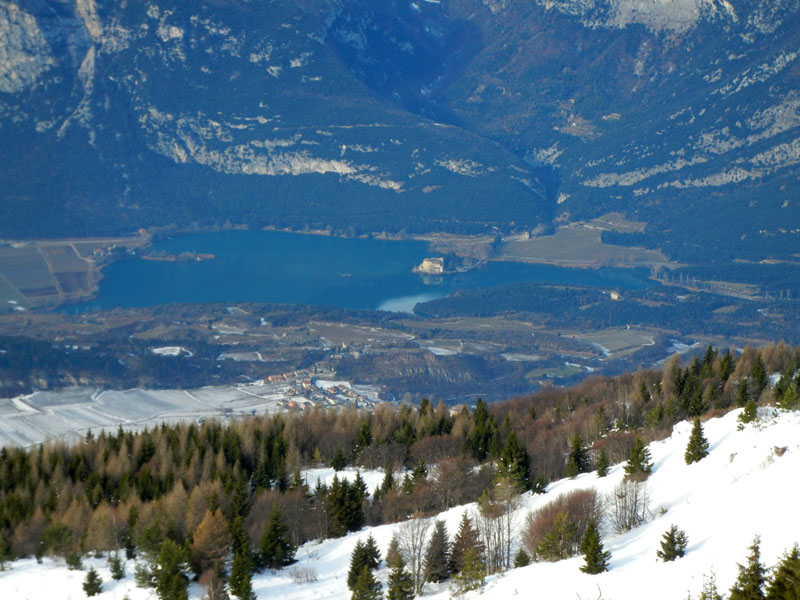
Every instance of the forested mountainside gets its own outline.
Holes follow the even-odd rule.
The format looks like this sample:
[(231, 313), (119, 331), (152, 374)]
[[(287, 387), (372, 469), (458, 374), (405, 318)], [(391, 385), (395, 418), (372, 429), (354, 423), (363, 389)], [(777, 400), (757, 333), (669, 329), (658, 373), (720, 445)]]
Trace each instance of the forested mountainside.
[(3, 237), (33, 237), (133, 231), (141, 227), (239, 224), (326, 228), (347, 234), (386, 230), (467, 232), (549, 230), (554, 224), (619, 210), (649, 225), (644, 233), (614, 241), (659, 247), (679, 261), (788, 259), (798, 249), (798, 97), (800, 10), (796, 2), (677, 0), (657, 3), (625, 0), (383, 2), (324, 0), (283, 1), (223, 0), (187, 4), (170, 0), (126, 2), (4, 0), (0, 5), (0, 188)]
[[(751, 350), (736, 358), (710, 349), (703, 358), (683, 367), (676, 358), (660, 372), (638, 372), (613, 379), (596, 378), (568, 390), (546, 390), (536, 395), (490, 406), (479, 400), (473, 409), (451, 411), (426, 401), (416, 408), (387, 406), (373, 412), (323, 410), (219, 422), (165, 426), (134, 432), (89, 432), (77, 447), (50, 443), (29, 449), (0, 449), (0, 566), (12, 559), (12, 573), (0, 575), (0, 588), (14, 597), (49, 587), (15, 575), (24, 557), (64, 559), (71, 570), (109, 560), (104, 577), (130, 579), (125, 569), (136, 571), (137, 597), (150, 589), (161, 599), (184, 598), (191, 578), (198, 578), (206, 595), (225, 586), (237, 598), (252, 598), (252, 578), (259, 571), (259, 598), (269, 594), (263, 586), (288, 586), (283, 592), (302, 596), (321, 574), (333, 597), (377, 598), (378, 583), (368, 584), (374, 595), (359, 596), (361, 569), (379, 567), (385, 551), (386, 564), (399, 572), (400, 555), (411, 577), (409, 599), (429, 587), (429, 595), (479, 590), (488, 576), (496, 597), (513, 592), (497, 575), (533, 562), (559, 570), (576, 568), (575, 556), (583, 553), (587, 575), (626, 569), (629, 559), (646, 551), (667, 564), (688, 554), (696, 557), (686, 563), (705, 569), (714, 535), (707, 526), (721, 527), (720, 514), (731, 515), (731, 502), (721, 502), (719, 485), (746, 494), (737, 501), (748, 507), (760, 501), (755, 490), (776, 490), (796, 462), (799, 350), (783, 346)], [(772, 600), (778, 583), (796, 590), (796, 551), (783, 557), (768, 583), (756, 538), (736, 587), (755, 586)], [(792, 526), (776, 528), (775, 519), (794, 517), (785, 512), (793, 500), (776, 492), (772, 510), (742, 518), (742, 527), (726, 528), (742, 537), (755, 523), (770, 527), (762, 532), (772, 565), (777, 562), (773, 539), (785, 544)], [(589, 583), (539, 571), (552, 598)], [(658, 577), (680, 576), (681, 583), (700, 589), (700, 574), (659, 569)], [(642, 591), (618, 578), (599, 580), (625, 590), (624, 598)], [(371, 469), (368, 481), (350, 467), (348, 475), (331, 476), (349, 466)], [(97, 571), (86, 573), (86, 594), (99, 585)], [(663, 534), (660, 547), (654, 542), (666, 527), (667, 519), (681, 519)], [(733, 565), (718, 565), (728, 585)], [(773, 386), (768, 375), (775, 367), (784, 370)], [(345, 575), (343, 553), (352, 549), (349, 572)], [(616, 557), (603, 549), (603, 538), (612, 541)], [(712, 419), (741, 404), (744, 408), (722, 419)], [(699, 472), (694, 464), (710, 461), (716, 466)], [(302, 563), (294, 570), (280, 571), (293, 563), (296, 552)]]
[[(296, 544), (316, 536), (339, 535), (366, 522), (374, 524), (395, 520), (415, 510), (438, 511), (476, 499), (500, 470), (523, 488), (542, 492), (549, 481), (589, 469), (597, 460), (619, 462), (642, 440), (658, 439), (683, 419), (723, 413), (738, 405), (752, 418), (759, 404), (774, 404), (787, 409), (797, 408), (800, 401), (800, 349), (782, 346), (748, 350), (739, 357), (709, 348), (704, 356), (683, 367), (676, 355), (661, 371), (638, 372), (611, 379), (596, 377), (570, 389), (547, 389), (529, 397), (455, 410), (423, 400), (419, 407), (383, 405), (372, 411), (318, 409), (238, 420), (225, 425), (213, 421), (160, 427), (138, 433), (124, 431), (87, 433), (85, 443), (74, 447), (53, 443), (29, 449), (2, 448), (0, 459), (0, 529), (16, 555), (50, 551), (57, 553), (107, 549), (108, 537), (95, 549), (85, 536), (93, 511), (120, 512), (120, 527), (127, 518), (127, 544), (136, 547), (143, 530), (158, 526), (162, 536), (172, 531), (180, 543), (186, 539), (185, 525), (157, 521), (155, 511), (184, 504), (188, 497), (230, 511), (246, 513), (261, 493), (272, 499), (293, 492), (292, 511), (313, 510), (313, 499), (302, 493), (295, 473), (300, 469), (325, 462), (339, 469), (347, 464), (413, 471), (403, 486), (385, 490), (361, 511), (367, 489), (344, 491), (344, 498), (357, 498), (358, 512), (316, 511), (294, 520)], [(47, 526), (60, 526), (58, 547), (48, 547)], [(436, 463), (440, 477), (434, 482), (426, 481), (424, 474)], [(137, 515), (150, 515), (136, 527)], [(773, 386), (769, 373), (781, 374)], [(202, 517), (204, 503), (195, 517)]]

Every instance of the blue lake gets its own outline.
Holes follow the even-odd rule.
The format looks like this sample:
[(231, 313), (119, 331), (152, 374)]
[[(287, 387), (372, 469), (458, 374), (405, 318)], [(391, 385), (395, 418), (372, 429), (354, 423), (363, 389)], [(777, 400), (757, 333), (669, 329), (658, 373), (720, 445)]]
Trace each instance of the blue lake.
[(521, 281), (595, 286), (604, 288), (635, 289), (650, 286), (645, 269), (571, 269), (545, 265), (493, 262), (473, 271), (440, 277), (438, 284), (429, 285), (410, 269), (430, 253), (425, 242), (366, 239), (348, 239), (267, 231), (242, 231), (238, 230), (180, 236), (153, 244), (153, 250), (173, 254), (192, 252), (216, 255), (214, 260), (183, 262), (129, 260), (111, 264), (104, 269), (98, 296), (93, 300), (74, 306), (71, 310), (158, 305), (167, 303), (244, 302), (313, 304), (352, 308), (410, 311), (417, 302), (441, 297), (457, 289), (488, 287)]

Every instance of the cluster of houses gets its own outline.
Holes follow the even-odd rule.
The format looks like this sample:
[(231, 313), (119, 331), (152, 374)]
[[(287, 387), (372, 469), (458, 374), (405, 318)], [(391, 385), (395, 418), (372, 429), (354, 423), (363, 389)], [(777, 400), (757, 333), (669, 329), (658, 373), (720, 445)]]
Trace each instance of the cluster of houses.
[(343, 406), (354, 406), (360, 409), (372, 410), (376, 404), (380, 402), (375, 395), (371, 397), (359, 392), (347, 382), (336, 382), (319, 379), (307, 370), (298, 370), (280, 374), (267, 376), (267, 382), (274, 384), (285, 384), (289, 386), (285, 392), (288, 397), (285, 405), (289, 408), (301, 408), (307, 404), (330, 407)]

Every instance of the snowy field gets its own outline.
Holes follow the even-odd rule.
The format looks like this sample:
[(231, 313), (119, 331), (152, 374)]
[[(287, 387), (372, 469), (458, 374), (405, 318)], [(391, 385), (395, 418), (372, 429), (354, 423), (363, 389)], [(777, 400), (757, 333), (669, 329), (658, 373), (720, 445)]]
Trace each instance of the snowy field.
[[(737, 562), (743, 563), (755, 534), (761, 535), (762, 562), (772, 567), (792, 544), (800, 541), (800, 512), (797, 507), (800, 490), (800, 413), (762, 409), (759, 422), (737, 430), (738, 411), (704, 423), (705, 436), (710, 441), (710, 456), (688, 467), (683, 457), (692, 424), (685, 422), (678, 424), (670, 438), (650, 445), (655, 471), (648, 481), (652, 516), (649, 522), (623, 535), (615, 534), (606, 522), (601, 528), (605, 549), (611, 551), (610, 571), (595, 576), (580, 572), (581, 556), (554, 563), (540, 563), (487, 578), (483, 593), (471, 592), (465, 598), (508, 600), (518, 597), (551, 600), (597, 599), (600, 589), (605, 600), (684, 600), (689, 592), (697, 599), (704, 574), (716, 573), (719, 590), (725, 593), (737, 576)], [(372, 533), (383, 554), (398, 524), (363, 530), (340, 539), (305, 544), (297, 553), (298, 563), (281, 572), (255, 575), (253, 585), (257, 598), (291, 600), (350, 599), (345, 580), (351, 552), (357, 541)], [(0, 597), (4, 600), (85, 598), (81, 586), (86, 571), (74, 572), (47, 559), (41, 566), (32, 559), (14, 562), (9, 570), (0, 574)], [(623, 479), (622, 465), (615, 465), (608, 476), (599, 480), (594, 473), (552, 483), (545, 495), (525, 495), (523, 506), (517, 513), (517, 525), (520, 530), (527, 512), (570, 490), (593, 488), (606, 495)], [(128, 577), (120, 582), (112, 581), (104, 559), (87, 559), (84, 564), (96, 567), (104, 581), (103, 593), (97, 598), (141, 600), (156, 598), (153, 591), (134, 587), (132, 561), (127, 564)], [(674, 523), (688, 535), (687, 556), (670, 563), (663, 563), (655, 556), (663, 533)], [(474, 511), (476, 505), (466, 505), (441, 514), (452, 537), (464, 510)], [(423, 596), (432, 600), (450, 599), (449, 586), (427, 584)], [(313, 570), (318, 580), (311, 583), (292, 583), (291, 568)], [(304, 472), (312, 487), (318, 477), (329, 482), (334, 473), (326, 468)], [(381, 480), (381, 472), (364, 472), (370, 491)], [(192, 584), (190, 598), (200, 599), (200, 587)], [(384, 585), (389, 573), (384, 566), (377, 574)], [(344, 476), (352, 478), (355, 471), (348, 470)]]
[[(75, 441), (86, 434), (89, 429), (96, 433), (101, 429), (114, 430), (121, 426), (126, 430), (138, 430), (160, 424), (191, 420), (271, 413), (282, 411), (290, 397), (288, 393), (289, 386), (284, 384), (254, 383), (246, 385), (209, 387), (192, 390), (150, 390), (136, 389), (121, 391), (103, 391), (93, 388), (75, 388), (50, 392), (38, 392), (10, 399), (0, 399), (0, 446), (32, 446), (47, 440)], [(300, 403), (305, 399), (294, 396), (292, 400)]]

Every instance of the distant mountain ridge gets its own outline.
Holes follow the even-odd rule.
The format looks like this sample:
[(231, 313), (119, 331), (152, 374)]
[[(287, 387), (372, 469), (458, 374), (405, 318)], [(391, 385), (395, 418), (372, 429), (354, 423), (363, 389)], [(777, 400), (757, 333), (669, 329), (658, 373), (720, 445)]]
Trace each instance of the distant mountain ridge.
[(0, 135), (2, 236), (19, 237), (130, 231), (142, 226), (241, 223), (253, 226), (330, 228), (346, 235), (385, 230), (466, 232), (548, 230), (558, 223), (618, 210), (649, 224), (646, 234), (627, 241), (659, 247), (679, 261), (704, 262), (711, 248), (719, 258), (788, 259), (799, 249), (800, 205), (796, 197), (800, 172), (800, 4), (791, 1), (675, 0), (654, 3), (635, 0), (463, 0), (373, 3), (360, 0), (247, 1), (219, 0), (188, 4), (167, 0), (99, 4), (92, 0), (5, 0), (0, 3)]

